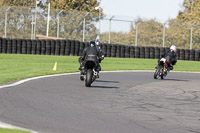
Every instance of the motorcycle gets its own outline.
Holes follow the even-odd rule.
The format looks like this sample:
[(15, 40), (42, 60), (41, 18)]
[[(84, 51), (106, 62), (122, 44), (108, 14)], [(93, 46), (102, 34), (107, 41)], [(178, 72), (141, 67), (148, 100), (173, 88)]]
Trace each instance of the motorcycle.
[(93, 82), (94, 82), (96, 78), (99, 78), (98, 72), (95, 70), (97, 68), (97, 64), (95, 60), (96, 56), (95, 58), (95, 55), (89, 55), (88, 54), (87, 59), (84, 63), (83, 68), (84, 66), (83, 70), (85, 70), (81, 73), (83, 74), (80, 78), (80, 80), (85, 81), (85, 85), (86, 87), (90, 87)]
[(168, 73), (169, 73), (169, 69), (167, 69), (167, 60), (165, 58), (161, 58), (158, 62), (158, 64), (156, 68), (155, 66), (154, 79), (158, 79), (160, 76), (161, 79), (165, 79)]

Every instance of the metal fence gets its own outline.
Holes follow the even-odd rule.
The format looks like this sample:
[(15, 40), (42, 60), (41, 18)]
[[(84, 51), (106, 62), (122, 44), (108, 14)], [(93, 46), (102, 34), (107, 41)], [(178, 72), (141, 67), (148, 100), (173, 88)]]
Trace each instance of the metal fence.
[[(167, 47), (173, 44), (177, 45), (178, 48), (191, 49), (195, 49), (200, 48), (200, 27), (197, 23), (188, 24), (182, 22), (178, 22), (174, 20), (168, 20), (164, 22), (159, 22), (156, 20), (135, 19), (131, 17), (119, 16), (105, 15), (99, 16), (99, 13), (92, 13), (72, 11), (56, 10), (51, 10), (48, 18), (48, 9), (31, 8), (11, 7), (0, 7), (0, 37), (11, 38), (36, 39), (37, 35), (45, 35), (59, 38), (63, 38), (72, 40), (87, 41), (94, 40), (100, 32), (100, 38), (102, 43), (122, 44), (126, 45), (139, 46)], [(99, 22), (99, 17), (101, 18)]]

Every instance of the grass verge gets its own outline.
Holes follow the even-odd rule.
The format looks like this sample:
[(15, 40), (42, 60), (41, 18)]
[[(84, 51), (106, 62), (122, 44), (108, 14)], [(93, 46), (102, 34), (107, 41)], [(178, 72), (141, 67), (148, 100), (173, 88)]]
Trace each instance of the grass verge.
[(28, 131), (25, 131), (13, 129), (0, 128), (0, 133), (32, 133)]
[[(2, 84), (18, 80), (37, 76), (53, 74), (61, 73), (78, 72), (79, 63), (78, 62), (78, 57), (76, 56), (57, 56), (37, 55), (33, 55), (13, 54), (0, 54), (0, 73), (1, 77), (0, 80), (0, 84)], [(157, 63), (157, 59), (145, 59), (123, 58), (106, 58), (101, 62), (102, 71), (121, 70), (154, 70), (155, 67)], [(175, 66), (173, 71), (189, 71), (200, 72), (200, 62), (196, 61), (183, 61), (179, 60)], [(58, 65), (57, 71), (53, 71), (53, 67), (55, 63), (56, 61)]]

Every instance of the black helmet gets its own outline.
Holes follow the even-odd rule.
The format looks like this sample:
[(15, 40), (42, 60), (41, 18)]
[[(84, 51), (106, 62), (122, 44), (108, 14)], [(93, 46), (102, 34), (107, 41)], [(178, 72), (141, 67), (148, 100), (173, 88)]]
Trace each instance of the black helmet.
[(96, 46), (96, 45), (95, 41), (90, 41), (89, 44), (90, 47)]

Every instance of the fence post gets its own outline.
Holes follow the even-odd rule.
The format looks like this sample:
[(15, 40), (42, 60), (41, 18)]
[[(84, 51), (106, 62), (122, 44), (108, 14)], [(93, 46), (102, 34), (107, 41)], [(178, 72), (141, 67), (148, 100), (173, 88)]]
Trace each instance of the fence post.
[(4, 38), (6, 38), (7, 32), (7, 13), (10, 8), (9, 6), (6, 10), (5, 17), (5, 21), (4, 34)]
[(110, 36), (111, 28), (111, 22), (114, 17), (113, 15), (109, 20), (109, 39), (108, 43), (110, 44), (111, 34)]
[(140, 22), (136, 23), (136, 35), (135, 42), (135, 46), (137, 46), (138, 38), (138, 27), (139, 23)]
[(86, 18), (89, 13), (88, 13), (84, 16), (83, 25), (83, 43), (85, 40), (85, 28)]
[(193, 27), (195, 23), (194, 21), (191, 26), (190, 39), (190, 51), (192, 48), (192, 39), (193, 31)]
[(62, 14), (63, 10), (61, 10), (57, 15), (57, 38), (59, 38), (59, 19), (60, 17), (59, 16), (61, 12)]

